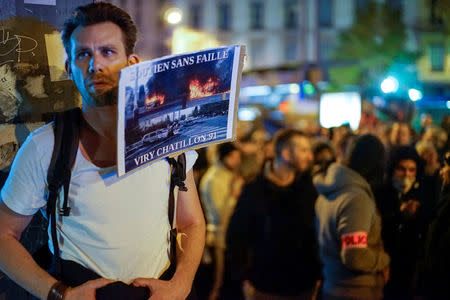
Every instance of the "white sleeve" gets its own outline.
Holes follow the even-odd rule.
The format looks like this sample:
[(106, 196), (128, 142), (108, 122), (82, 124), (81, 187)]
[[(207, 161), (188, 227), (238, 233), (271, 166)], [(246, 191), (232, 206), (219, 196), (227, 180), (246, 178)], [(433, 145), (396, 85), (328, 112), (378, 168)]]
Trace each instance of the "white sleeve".
[(47, 170), (42, 167), (42, 163), (47, 160), (40, 154), (33, 139), (33, 134), (30, 134), (23, 145), (20, 148), (12, 164), (10, 173), (1, 192), (1, 201), (9, 208), (15, 212), (22, 215), (32, 215), (37, 212), (40, 208), (46, 205), (46, 199), (45, 195), (46, 187), (46, 176)]
[(198, 157), (198, 155), (196, 151), (194, 150), (190, 150), (192, 151), (185, 152), (186, 158), (186, 173), (191, 170), (196, 161)]

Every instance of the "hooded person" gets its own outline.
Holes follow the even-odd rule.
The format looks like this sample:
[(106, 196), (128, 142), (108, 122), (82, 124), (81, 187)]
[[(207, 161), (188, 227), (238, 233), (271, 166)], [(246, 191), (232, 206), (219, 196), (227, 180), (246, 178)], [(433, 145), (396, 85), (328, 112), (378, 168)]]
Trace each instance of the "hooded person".
[(375, 192), (378, 208), (382, 217), (382, 235), (387, 251), (392, 258), (391, 271), (391, 280), (386, 287), (384, 296), (388, 299), (412, 299), (415, 288), (415, 278), (417, 271), (417, 265), (421, 256), (423, 256), (423, 248), (425, 232), (434, 206), (433, 193), (423, 182), (423, 162), (413, 146), (400, 146), (392, 149), (387, 164), (385, 182), (377, 188)]
[(389, 276), (389, 267), (390, 259), (384, 249), (381, 237), (381, 219), (377, 211), (376, 205), (371, 186), (383, 176), (384, 148), (380, 140), (372, 135), (357, 136), (351, 141), (343, 164), (333, 163), (324, 172), (317, 174), (314, 178), (314, 183), (320, 195), (317, 200), (315, 208), (317, 217), (317, 231), (319, 243), (319, 252), (323, 265), (324, 282), (323, 287), (323, 299), (381, 299), (383, 295), (383, 287)]

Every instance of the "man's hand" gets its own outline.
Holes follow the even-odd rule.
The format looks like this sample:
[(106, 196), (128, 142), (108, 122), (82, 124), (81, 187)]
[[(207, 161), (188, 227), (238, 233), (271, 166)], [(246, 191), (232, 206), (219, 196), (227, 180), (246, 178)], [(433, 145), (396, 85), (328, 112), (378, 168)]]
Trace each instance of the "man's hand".
[(416, 200), (409, 200), (401, 204), (400, 209), (401, 212), (407, 217), (413, 217), (415, 216), (420, 205), (420, 202)]
[(145, 287), (149, 288), (150, 292), (150, 296), (149, 300), (185, 300), (189, 294), (191, 288), (185, 288), (182, 284), (178, 284), (170, 279), (169, 281), (150, 278), (137, 278), (131, 283), (137, 287)]
[(105, 286), (113, 282), (112, 280), (104, 278), (99, 278), (101, 279), (92, 280), (74, 288), (69, 288), (65, 294), (64, 300), (96, 300), (96, 290)]

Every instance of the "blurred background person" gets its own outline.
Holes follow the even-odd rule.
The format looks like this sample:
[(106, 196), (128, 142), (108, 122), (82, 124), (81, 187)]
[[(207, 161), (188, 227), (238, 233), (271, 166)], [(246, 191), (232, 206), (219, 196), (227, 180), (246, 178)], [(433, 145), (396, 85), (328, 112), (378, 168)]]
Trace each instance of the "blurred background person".
[(200, 189), (201, 199), (205, 212), (207, 224), (206, 252), (203, 258), (213, 263), (214, 277), (210, 299), (216, 299), (218, 291), (222, 283), (223, 267), (225, 244), (225, 233), (229, 217), (233, 210), (243, 182), (242, 178), (238, 174), (238, 170), (241, 163), (241, 154), (239, 149), (232, 143), (223, 143), (216, 146), (217, 154), (217, 161), (210, 166), (202, 178), (200, 184)]
[(425, 288), (424, 295), (426, 295), (426, 299), (448, 299), (450, 292), (450, 206), (450, 150), (445, 153), (445, 163), (440, 172), (442, 179), (442, 187), (440, 200), (438, 204), (436, 217), (430, 226), (428, 233), (424, 268), (424, 272), (422, 277)]
[(414, 291), (419, 260), (423, 253), (423, 243), (427, 225), (434, 205), (434, 200), (426, 196), (431, 194), (423, 182), (423, 163), (413, 146), (400, 146), (392, 149), (387, 164), (386, 178), (383, 184), (377, 187), (375, 193), (378, 207), (382, 217), (382, 234), (386, 250), (391, 257), (391, 279), (385, 290), (385, 299), (412, 299)]
[(384, 157), (384, 147), (380, 140), (372, 135), (364, 135), (353, 138), (343, 164), (333, 163), (323, 172), (314, 176), (314, 183), (320, 195), (316, 202), (317, 226), (320, 255), (323, 266), (323, 299), (383, 299), (383, 287), (389, 276), (389, 256), (384, 250), (381, 235), (381, 220), (377, 211), (371, 185), (382, 178)]
[(352, 132), (351, 131), (347, 125), (340, 125), (342, 126), (330, 128), (330, 134), (331, 132), (330, 139), (330, 140), (333, 146), (337, 149), (339, 148), (339, 145), (343, 139), (345, 139), (348, 134)]
[(355, 136), (356, 135), (352, 132), (347, 132), (346, 134), (342, 136), (342, 137), (337, 144), (336, 149), (336, 161), (339, 163), (343, 163), (345, 159), (350, 143)]
[(249, 132), (238, 139), (238, 145), (241, 150), (242, 154), (241, 166), (240, 164), (239, 172), (243, 178), (245, 182), (248, 182), (256, 176), (259, 172), (261, 168), (264, 161), (265, 156), (265, 152), (261, 150), (264, 148), (266, 137), (266, 133), (264, 129), (255, 125)]
[(272, 139), (267, 139), (264, 143), (263, 149), (264, 157), (263, 161), (272, 160), (273, 160), (275, 155), (275, 151), (273, 141)]
[[(244, 186), (229, 225), (227, 236), (226, 272), (227, 276), (222, 292), (222, 299), (251, 299), (255, 300), (266, 299), (282, 300), (305, 299), (314, 299), (318, 280), (320, 279), (321, 269), (317, 255), (317, 245), (314, 227), (314, 206), (317, 195), (309, 172), (313, 158), (309, 140), (302, 132), (292, 129), (286, 129), (277, 133), (274, 139), (275, 156), (273, 161), (267, 161), (264, 167), (254, 180)], [(243, 286), (246, 290), (245, 296), (242, 290)]]
[(406, 145), (410, 145), (412, 143), (413, 139), (413, 133), (411, 128), (408, 123), (402, 122), (396, 122), (392, 125), (389, 137), (389, 146), (390, 148), (398, 146)]
[(433, 120), (432, 116), (428, 113), (424, 113), (421, 115), (420, 124), (420, 128), (419, 135), (422, 136), (427, 128), (432, 125), (433, 125)]
[(428, 142), (429, 142), (433, 144), (438, 154), (439, 159), (442, 163), (442, 159), (444, 155), (444, 154), (448, 149), (444, 148), (449, 144), (447, 144), (448, 136), (447, 132), (444, 129), (437, 126), (429, 126), (425, 131), (422, 137), (421, 136), (421, 141)]
[(328, 140), (322, 139), (317, 139), (313, 147), (313, 155), (314, 159), (313, 166), (313, 173), (314, 173), (326, 167), (331, 163), (336, 161), (336, 152), (333, 146)]
[(440, 168), (438, 153), (436, 148), (434, 144), (428, 141), (422, 141), (422, 140), (417, 142), (415, 147), (418, 154), (422, 159), (424, 163), (424, 176), (433, 176), (438, 175)]

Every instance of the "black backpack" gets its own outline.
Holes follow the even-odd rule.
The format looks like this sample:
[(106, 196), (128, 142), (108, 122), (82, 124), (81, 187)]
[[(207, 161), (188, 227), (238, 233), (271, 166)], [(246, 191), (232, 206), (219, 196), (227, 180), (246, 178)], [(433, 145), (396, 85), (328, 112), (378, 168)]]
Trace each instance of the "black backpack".
[[(53, 263), (53, 274), (58, 277), (61, 272), (61, 261), (56, 231), (56, 215), (58, 214), (63, 217), (70, 215), (70, 208), (68, 205), (68, 195), (71, 176), (71, 171), (73, 167), (78, 149), (81, 114), (81, 110), (77, 108), (67, 111), (56, 113), (54, 119), (53, 126), (55, 139), (53, 152), (47, 175), (48, 187), (49, 192), (46, 211), (51, 228), (52, 241), (54, 252)], [(178, 156), (178, 159), (170, 158), (167, 159), (171, 167), (171, 175), (169, 195), (168, 216), (171, 227), (170, 236), (170, 251), (169, 255), (171, 264), (171, 271), (174, 272), (176, 263), (176, 244), (177, 230), (174, 226), (174, 211), (175, 201), (174, 192), (175, 186), (178, 186), (180, 191), (187, 191), (184, 182), (186, 175), (186, 158), (184, 152)], [(57, 200), (62, 187), (64, 190), (64, 198), (62, 208), (58, 209)]]

